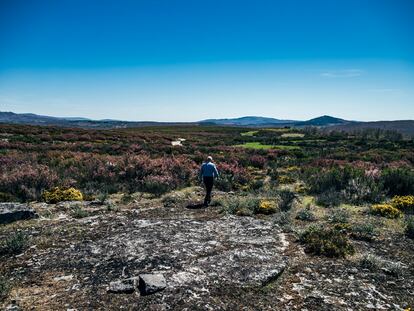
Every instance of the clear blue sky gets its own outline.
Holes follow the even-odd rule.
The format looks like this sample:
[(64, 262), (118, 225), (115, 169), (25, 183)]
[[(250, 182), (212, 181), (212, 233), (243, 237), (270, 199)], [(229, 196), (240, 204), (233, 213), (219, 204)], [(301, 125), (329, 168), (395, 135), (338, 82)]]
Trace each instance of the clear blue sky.
[(218, 0), (165, 1), (49, 0), (0, 0), (0, 111), (28, 112), (59, 116), (83, 116), (97, 119), (108, 118), (132, 120), (191, 121), (207, 118), (258, 115), (289, 119), (305, 119), (324, 114), (328, 114), (349, 119), (366, 120), (414, 119), (414, 0), (336, 0), (234, 1)]

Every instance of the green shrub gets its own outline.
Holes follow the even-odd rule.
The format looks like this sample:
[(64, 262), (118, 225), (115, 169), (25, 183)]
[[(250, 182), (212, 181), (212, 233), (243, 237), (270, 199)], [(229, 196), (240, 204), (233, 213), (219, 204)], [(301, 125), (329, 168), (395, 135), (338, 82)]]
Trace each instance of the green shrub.
[(347, 184), (341, 194), (342, 194), (344, 201), (354, 204), (360, 204), (368, 202), (371, 203), (376, 203), (381, 201), (383, 197), (381, 185), (374, 179), (366, 176), (359, 176), (349, 180)]
[(58, 187), (56, 187), (52, 189), (53, 190), (43, 192), (43, 199), (48, 203), (57, 203), (63, 201), (82, 201), (83, 197), (82, 193), (78, 190), (74, 188), (62, 189)]
[(350, 255), (354, 254), (355, 251), (353, 246), (348, 239), (346, 233), (340, 231), (333, 228), (325, 228), (318, 226), (310, 226), (301, 234), (300, 238), (300, 242), (305, 245), (305, 251), (318, 255), (324, 255), (328, 257), (344, 257), (349, 254)]
[(374, 255), (370, 254), (366, 254), (361, 258), (360, 263), (361, 267), (365, 269), (367, 269), (371, 271), (375, 271), (379, 269), (382, 265), (382, 260), (378, 257)]
[(7, 237), (0, 245), (0, 255), (13, 255), (21, 253), (21, 252), (27, 248), (28, 244), (28, 239), (27, 235), (22, 232), (17, 232)]
[(339, 224), (348, 222), (350, 216), (348, 211), (344, 209), (339, 208), (337, 209), (333, 209), (328, 218), (331, 223), (339, 223)]
[(298, 211), (298, 212), (296, 215), (296, 219), (298, 219), (304, 221), (314, 221), (316, 218), (314, 214), (312, 212), (310, 208), (311, 207), (306, 207), (302, 209)]
[(279, 192), (279, 207), (281, 211), (286, 211), (290, 210), (294, 201), (297, 197), (297, 195), (293, 192), (289, 190), (283, 190)]
[(367, 223), (363, 223), (361, 224), (357, 224), (352, 226), (351, 229), (351, 234), (352, 238), (359, 240), (368, 241), (372, 241), (375, 234), (374, 227), (372, 224)]
[(225, 211), (231, 214), (236, 214), (242, 216), (247, 215), (251, 215), (256, 214), (259, 206), (260, 200), (259, 198), (247, 196), (248, 197), (233, 197), (220, 200), (221, 205)]
[(218, 190), (226, 192), (232, 191), (234, 188), (234, 177), (229, 174), (221, 174), (219, 178), (215, 181), (215, 186)]
[(131, 203), (134, 199), (132, 195), (130, 194), (123, 194), (122, 199), (121, 197), (121, 201), (124, 205), (125, 204)]
[(17, 198), (12, 195), (8, 193), (0, 192), (0, 202), (13, 202), (18, 201)]
[(8, 295), (10, 291), (11, 287), (11, 286), (8, 280), (5, 278), (1, 276), (0, 277), (0, 302), (7, 298)]
[(407, 195), (414, 194), (414, 172), (411, 170), (403, 168), (397, 169), (390, 169), (384, 170), (381, 176), (381, 181), (384, 188), (388, 195)]
[(409, 216), (411, 217), (407, 217), (406, 221), (405, 232), (406, 236), (412, 239), (414, 239), (414, 216)]
[(339, 206), (341, 203), (341, 194), (335, 190), (331, 189), (331, 190), (326, 191), (316, 196), (316, 203), (317, 205), (330, 208)]

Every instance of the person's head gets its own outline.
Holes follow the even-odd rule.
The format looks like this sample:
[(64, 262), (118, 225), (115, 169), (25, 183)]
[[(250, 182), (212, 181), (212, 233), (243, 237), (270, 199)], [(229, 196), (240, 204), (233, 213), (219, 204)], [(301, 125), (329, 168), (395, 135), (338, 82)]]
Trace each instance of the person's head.
[(213, 160), (214, 159), (210, 156), (207, 157), (207, 162), (212, 162)]

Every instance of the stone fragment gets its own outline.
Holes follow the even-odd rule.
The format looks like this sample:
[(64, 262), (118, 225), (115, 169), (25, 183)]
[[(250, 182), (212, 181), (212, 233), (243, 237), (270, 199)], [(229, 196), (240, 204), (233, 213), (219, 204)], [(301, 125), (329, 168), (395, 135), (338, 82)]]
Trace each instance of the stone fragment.
[(135, 291), (136, 283), (136, 279), (134, 278), (131, 278), (127, 279), (119, 280), (111, 282), (110, 282), (108, 290), (108, 292), (113, 293), (124, 293), (129, 294), (134, 292)]
[(162, 290), (166, 288), (166, 281), (163, 275), (161, 274), (141, 274), (139, 277), (139, 289), (142, 295), (147, 295), (155, 293)]

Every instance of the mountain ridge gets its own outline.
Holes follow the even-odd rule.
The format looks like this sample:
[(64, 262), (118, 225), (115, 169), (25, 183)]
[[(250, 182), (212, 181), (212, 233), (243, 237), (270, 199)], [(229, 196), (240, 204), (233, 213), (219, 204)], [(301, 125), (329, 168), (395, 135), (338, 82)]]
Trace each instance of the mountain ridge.
[(320, 116), (312, 119), (303, 121), (299, 120), (288, 120), (257, 116), (246, 116), (235, 118), (207, 119), (194, 122), (168, 122), (146, 121), (127, 121), (108, 119), (96, 120), (80, 117), (58, 117), (39, 115), (31, 113), (24, 113), (4, 112), (0, 111), (0, 123), (7, 124), (20, 124), (31, 125), (54, 126), (81, 128), (104, 129), (128, 128), (149, 126), (186, 125), (205, 125), (228, 126), (253, 127), (261, 128), (266, 127), (318, 127), (341, 131), (351, 132), (368, 128), (372, 128), (395, 131), (412, 136), (414, 136), (414, 120), (376, 121), (367, 122), (347, 120), (327, 115)]

